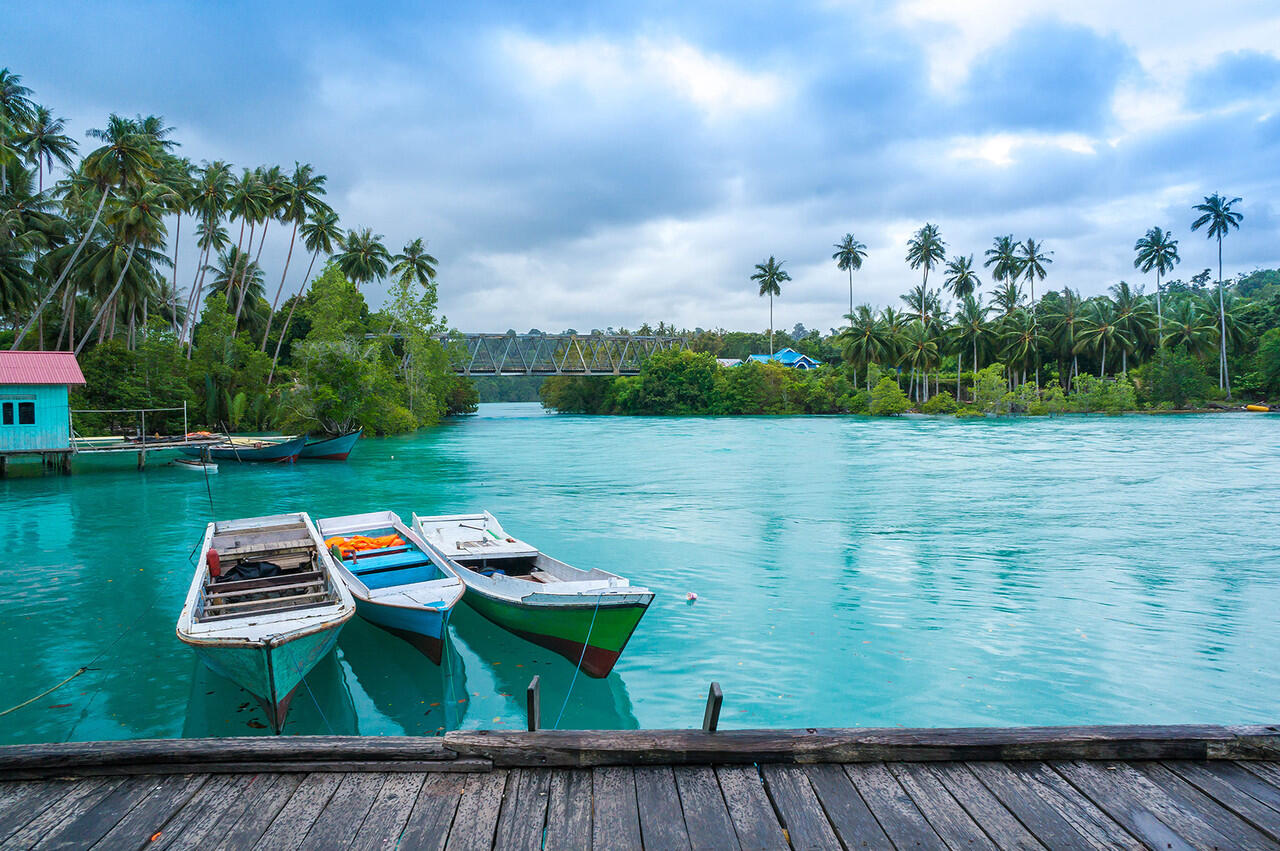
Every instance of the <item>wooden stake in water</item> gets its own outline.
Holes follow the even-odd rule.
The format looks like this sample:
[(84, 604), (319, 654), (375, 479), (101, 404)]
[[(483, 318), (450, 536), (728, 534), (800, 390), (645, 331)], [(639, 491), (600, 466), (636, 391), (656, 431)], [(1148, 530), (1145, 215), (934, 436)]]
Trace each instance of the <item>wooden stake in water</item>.
[(540, 727), (540, 675), (534, 675), (527, 688), (527, 718), (529, 731), (537, 731)]
[(715, 731), (717, 727), (723, 696), (720, 684), (716, 682), (712, 682), (709, 689), (703, 723), (703, 730), (708, 732)]

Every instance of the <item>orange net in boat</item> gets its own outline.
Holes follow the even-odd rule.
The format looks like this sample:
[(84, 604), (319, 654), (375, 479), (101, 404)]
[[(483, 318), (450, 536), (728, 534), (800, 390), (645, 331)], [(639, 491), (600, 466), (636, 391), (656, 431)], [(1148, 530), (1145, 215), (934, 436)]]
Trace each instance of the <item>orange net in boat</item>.
[(331, 550), (335, 547), (339, 548), (343, 558), (348, 558), (352, 553), (390, 548), (400, 546), (407, 546), (406, 541), (395, 533), (377, 537), (370, 537), (358, 535), (344, 537), (337, 536), (326, 539), (324, 544)]

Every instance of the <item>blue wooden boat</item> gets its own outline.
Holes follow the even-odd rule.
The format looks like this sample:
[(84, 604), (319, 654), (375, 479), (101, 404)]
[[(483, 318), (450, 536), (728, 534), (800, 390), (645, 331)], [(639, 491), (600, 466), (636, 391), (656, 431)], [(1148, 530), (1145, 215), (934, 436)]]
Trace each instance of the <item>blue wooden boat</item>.
[[(354, 596), (357, 612), (367, 620), (412, 644), (436, 664), (440, 663), (449, 616), (466, 588), (463, 582), (449, 572), (435, 553), (391, 511), (384, 511), (319, 520), (318, 527), (337, 569), (337, 574)], [(373, 549), (358, 549), (380, 538), (398, 540)]]
[(361, 437), (363, 429), (359, 429), (353, 432), (334, 437), (321, 438), (307, 441), (300, 454), (300, 458), (316, 460), (346, 460), (353, 448), (357, 440)]
[(217, 444), (203, 446), (183, 446), (180, 451), (191, 457), (206, 457), (211, 460), (218, 461), (255, 463), (290, 463), (298, 459), (306, 443), (306, 435), (300, 435), (295, 437), (279, 438), (267, 438), (235, 437)]
[(281, 731), (295, 691), (304, 678), (333, 647), (343, 624), (356, 612), (353, 598), (339, 577), (312, 520), (303, 512), (208, 524), (200, 557), (177, 627), (177, 635), (214, 671), (240, 685), (261, 700), (275, 733)]

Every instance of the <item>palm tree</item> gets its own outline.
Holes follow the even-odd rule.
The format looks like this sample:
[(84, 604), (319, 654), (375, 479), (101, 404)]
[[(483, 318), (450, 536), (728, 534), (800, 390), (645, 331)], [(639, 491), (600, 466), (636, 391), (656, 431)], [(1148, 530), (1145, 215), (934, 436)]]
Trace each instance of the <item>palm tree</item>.
[(1213, 315), (1214, 311), (1211, 302), (1207, 304), (1200, 299), (1184, 298), (1176, 301), (1170, 316), (1169, 329), (1161, 338), (1162, 345), (1169, 348), (1184, 346), (1189, 353), (1198, 357), (1206, 356), (1208, 352), (1216, 348), (1220, 332), (1217, 319)]
[[(260, 213), (260, 220), (264, 226), (259, 237), (258, 249), (254, 257), (254, 264), (259, 265), (261, 256), (270, 222), (277, 219), (283, 211), (289, 192), (288, 178), (284, 176), (280, 167), (276, 165), (262, 170), (260, 176), (263, 195), (263, 203)], [(244, 287), (242, 286), (236, 312), (237, 321), (245, 298)], [(252, 237), (249, 248), (252, 249)]]
[(426, 242), (421, 238), (416, 238), (404, 246), (402, 252), (392, 257), (391, 275), (401, 279), (408, 279), (425, 288), (435, 279), (438, 260), (426, 251)]
[(1222, 240), (1233, 229), (1238, 229), (1243, 216), (1231, 208), (1243, 199), (1238, 197), (1228, 200), (1217, 192), (1204, 198), (1204, 202), (1193, 207), (1202, 214), (1191, 224), (1192, 232), (1208, 224), (1207, 238), (1217, 240), (1218, 254), (1218, 280), (1220, 323), (1220, 388), (1226, 388), (1227, 398), (1231, 398), (1226, 351), (1227, 341), (1226, 314), (1223, 293), (1222, 268)]
[[(177, 267), (181, 230), (181, 219), (184, 212), (192, 212), (197, 188), (195, 180), (195, 168), (187, 158), (168, 157), (163, 181), (173, 190), (175, 201), (172, 208), (176, 215), (174, 242), (172, 289), (177, 293)], [(179, 329), (173, 328), (175, 333)]]
[[(21, 76), (10, 72), (7, 67), (0, 70), (0, 124), (11, 128), (10, 132), (16, 133), (18, 128), (25, 126), (29, 123), (35, 106), (30, 99), (33, 90), (21, 84)], [(7, 163), (0, 150), (0, 193), (6, 192), (8, 187)], [(4, 141), (3, 137), (9, 134), (0, 135), (0, 141)]]
[(984, 268), (994, 267), (993, 272), (993, 279), (997, 282), (1002, 282), (1010, 280), (1017, 280), (1021, 273), (1021, 261), (1019, 257), (1021, 243), (1014, 241), (1011, 234), (993, 238), (993, 247), (984, 252), (985, 257)]
[(999, 288), (992, 294), (993, 306), (999, 313), (1002, 320), (1006, 319), (1022, 308), (1022, 294), (1020, 286), (1013, 280), (1006, 280), (1003, 286)]
[(17, 142), (24, 147), (30, 160), (37, 166), (38, 180), (38, 191), (43, 192), (43, 172), (47, 166), (51, 171), (55, 162), (69, 169), (77, 149), (75, 141), (69, 136), (64, 134), (65, 120), (61, 118), (55, 118), (49, 109), (43, 106), (36, 106), (30, 121), (24, 131), (18, 134)]
[(766, 261), (755, 265), (755, 273), (750, 276), (750, 280), (759, 281), (759, 296), (763, 297), (768, 294), (770, 302), (770, 357), (773, 353), (773, 316), (772, 303), (774, 296), (780, 296), (780, 283), (792, 280), (789, 274), (781, 268), (785, 261), (778, 261), (771, 255)]
[[(1049, 334), (1051, 344), (1055, 346), (1059, 355), (1059, 361), (1066, 379), (1063, 383), (1063, 390), (1070, 392), (1073, 379), (1078, 373), (1078, 357), (1075, 348), (1082, 315), (1083, 303), (1078, 293), (1064, 287), (1056, 303), (1056, 309), (1046, 317), (1051, 323)], [(1065, 357), (1071, 357), (1070, 370), (1066, 368)]]
[[(1009, 367), (1011, 375), (1017, 383), (1025, 383), (1028, 364), (1034, 362), (1038, 364), (1038, 356), (1039, 348), (1045, 341), (1039, 330), (1035, 317), (1028, 310), (1018, 310), (1003, 323), (1001, 356)], [(1021, 375), (1018, 379), (1014, 365), (1021, 366)]]
[(853, 234), (847, 233), (841, 241), (832, 246), (838, 250), (831, 256), (837, 263), (837, 269), (848, 272), (849, 282), (850, 308), (850, 315), (854, 314), (853, 300), (852, 271), (860, 269), (866, 254), (866, 246), (855, 238)]
[(1134, 267), (1146, 273), (1155, 268), (1157, 277), (1156, 294), (1157, 330), (1162, 337), (1163, 333), (1163, 325), (1161, 301), (1161, 277), (1171, 272), (1180, 259), (1178, 252), (1178, 241), (1172, 237), (1171, 233), (1157, 226), (1149, 229), (1144, 236), (1135, 242), (1134, 248), (1136, 255), (1134, 262)]
[(1077, 341), (1073, 351), (1091, 350), (1100, 351), (1099, 379), (1105, 376), (1106, 357), (1108, 346), (1113, 349), (1118, 347), (1123, 348), (1131, 343), (1124, 331), (1117, 325), (1115, 308), (1110, 300), (1104, 296), (1091, 300), (1080, 322), (1080, 328), (1077, 333)]
[(95, 232), (105, 204), (116, 190), (139, 185), (153, 177), (157, 167), (154, 140), (138, 132), (133, 122), (113, 113), (109, 117), (106, 130), (88, 130), (89, 137), (102, 139), (106, 143), (92, 152), (81, 162), (79, 179), (74, 175), (67, 183), (67, 193), (96, 194), (98, 202), (95, 212), (75, 250), (63, 266), (57, 280), (48, 288), (26, 324), (15, 337), (11, 350), (16, 350), (45, 307), (61, 287), (80, 254)]
[(282, 293), (299, 227), (315, 211), (329, 208), (320, 198), (326, 192), (324, 185), (327, 181), (327, 176), (315, 174), (313, 165), (295, 163), (295, 172), (285, 185), (281, 209), (282, 220), (293, 224), (288, 252), (277, 291), (272, 303), (260, 349), (264, 352), (276, 310)]
[(338, 255), (337, 261), (342, 274), (358, 286), (386, 277), (392, 257), (382, 240), (384, 236), (375, 233), (369, 228), (349, 230), (346, 236), (343, 252)]
[(977, 372), (979, 360), (979, 346), (987, 344), (992, 336), (992, 329), (986, 318), (992, 308), (982, 305), (980, 299), (971, 293), (967, 293), (961, 299), (961, 303), (953, 317), (952, 333), (957, 345), (957, 386), (956, 399), (960, 399), (960, 375), (964, 348), (972, 348), (972, 371)]
[(981, 282), (973, 268), (974, 256), (970, 255), (967, 257), (961, 256), (948, 261), (946, 283), (952, 294), (958, 301), (975, 293)]
[(191, 352), (192, 342), (188, 336), (203, 283), (204, 274), (212, 251), (221, 252), (228, 246), (227, 231), (219, 224), (228, 206), (232, 180), (230, 165), (222, 161), (205, 162), (199, 170), (191, 201), (191, 210), (201, 218), (197, 226), (197, 246), (202, 252), (187, 301), (186, 314), (179, 339), (187, 341), (188, 356)]
[[(936, 362), (938, 354), (938, 346), (933, 334), (925, 323), (917, 320), (910, 323), (906, 328), (903, 335), (903, 353), (900, 360), (909, 364), (912, 370), (912, 388), (918, 401), (927, 402), (929, 398), (928, 381), (927, 377), (929, 368)], [(917, 373), (921, 376), (922, 381), (916, 382)]]
[(293, 298), (274, 352), (272, 366), (268, 378), (268, 385), (272, 381), (280, 354), (282, 344), (287, 335), (289, 326), (297, 306), (302, 298), (302, 290), (308, 286), (316, 259), (321, 252), (331, 255), (336, 247), (342, 247), (344, 238), (337, 214), (326, 206), (313, 212), (310, 219), (299, 228), (304, 240), (304, 245), (312, 254), (303, 285), (298, 294)]
[[(1045, 267), (1053, 262), (1050, 256), (1053, 252), (1044, 252), (1042, 243), (1038, 245), (1032, 238), (1028, 238), (1021, 243), (1021, 252), (1018, 258), (1022, 277), (1030, 283), (1030, 302), (1029, 309), (1031, 313), (1033, 323), (1036, 327), (1038, 336), (1038, 322), (1034, 286), (1037, 279), (1043, 281), (1047, 273)], [(1037, 392), (1039, 388), (1039, 360), (1037, 351), (1035, 370), (1035, 380)]]
[(837, 342), (841, 345), (844, 358), (854, 366), (854, 382), (856, 387), (856, 371), (860, 365), (867, 373), (867, 390), (870, 391), (869, 373), (868, 366), (874, 362), (880, 362), (886, 350), (884, 326), (869, 305), (863, 305), (845, 317), (850, 321), (849, 327), (843, 328), (837, 337)]
[(939, 230), (935, 224), (927, 223), (909, 239), (906, 259), (912, 269), (924, 268), (922, 285), (927, 286), (927, 280), (928, 274), (931, 269), (945, 260), (945, 251), (946, 243), (941, 239)]
[(897, 364), (904, 347), (904, 340), (905, 330), (909, 322), (909, 317), (904, 313), (897, 311), (892, 307), (887, 307), (882, 310), (880, 319), (882, 327), (884, 356), (887, 362)]
[[(245, 223), (249, 223), (249, 234), (248, 243), (244, 251), (251, 254), (257, 224), (265, 221), (271, 214), (273, 198), (262, 178), (262, 168), (251, 172), (247, 169), (242, 172), (241, 179), (233, 184), (228, 201), (228, 210), (232, 217), (240, 219), (240, 233), (236, 245), (238, 250), (241, 248)], [(228, 301), (236, 301), (235, 319), (238, 330), (239, 315), (244, 303), (243, 287), (239, 287), (239, 295), (228, 294)]]
[[(1152, 327), (1155, 318), (1148, 301), (1142, 294), (1141, 287), (1134, 289), (1124, 280), (1110, 288), (1116, 311), (1115, 322), (1128, 340), (1131, 347), (1135, 349), (1150, 339)], [(1127, 356), (1130, 347), (1122, 347), (1122, 373), (1127, 373)]]

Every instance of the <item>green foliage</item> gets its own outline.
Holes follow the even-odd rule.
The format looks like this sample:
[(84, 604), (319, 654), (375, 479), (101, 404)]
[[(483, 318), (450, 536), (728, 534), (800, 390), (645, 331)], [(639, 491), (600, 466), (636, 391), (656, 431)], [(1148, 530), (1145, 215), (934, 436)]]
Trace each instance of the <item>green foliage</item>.
[(344, 276), (335, 262), (330, 262), (311, 286), (311, 302), (308, 306), (307, 314), (311, 327), (306, 339), (310, 341), (338, 341), (354, 334), (361, 329), (368, 316), (368, 309), (364, 299), (357, 287)]
[(922, 412), (926, 414), (949, 414), (954, 413), (958, 410), (958, 405), (956, 401), (948, 391), (945, 390), (940, 393), (930, 398), (921, 408)]
[[(1158, 355), (1133, 372), (1138, 400), (1147, 406), (1167, 404), (1171, 408), (1186, 408), (1194, 401), (1203, 400), (1211, 384), (1200, 362), (1181, 347), (1163, 350)], [(1275, 343), (1280, 356), (1280, 330), (1276, 330)], [(1267, 341), (1264, 334), (1263, 345)]]
[(1075, 390), (1070, 397), (1074, 410), (1082, 412), (1101, 412), (1114, 415), (1135, 410), (1137, 406), (1136, 396), (1133, 384), (1123, 375), (1114, 380), (1104, 380), (1088, 374), (1082, 374), (1075, 381)]
[(975, 407), (969, 406), (960, 407), (955, 413), (956, 418), (968, 418), (983, 417), (986, 415), (983, 412)]
[(1007, 383), (1005, 377), (1005, 369), (1002, 364), (996, 363), (983, 368), (976, 374), (974, 407), (985, 413), (999, 413), (1001, 403), (1007, 391)]
[[(181, 407), (185, 401), (188, 405), (191, 424), (200, 422), (198, 399), (187, 382), (187, 363), (168, 325), (158, 322), (141, 333), (136, 351), (129, 351), (123, 339), (112, 340), (88, 350), (78, 358), (87, 383), (71, 391), (71, 408), (96, 410)], [(138, 414), (76, 414), (74, 420), (75, 430), (84, 435), (137, 429), (142, 424)], [(147, 414), (147, 433), (176, 434), (182, 432), (182, 411)]]
[(869, 413), (874, 416), (895, 416), (909, 411), (911, 407), (910, 401), (894, 379), (886, 376), (875, 385), (870, 394)]

